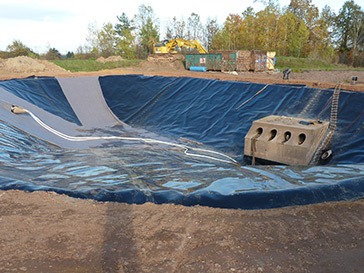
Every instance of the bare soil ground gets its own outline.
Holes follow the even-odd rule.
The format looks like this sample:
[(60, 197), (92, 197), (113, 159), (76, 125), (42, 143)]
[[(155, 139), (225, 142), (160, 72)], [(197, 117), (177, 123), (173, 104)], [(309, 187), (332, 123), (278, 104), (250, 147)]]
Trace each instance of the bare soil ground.
[[(28, 57), (18, 57), (16, 58), (4, 60), (0, 58), (0, 80), (15, 78), (22, 78), (32, 76), (46, 76), (73, 77), (91, 75), (106, 75), (129, 74), (140, 74), (152, 76), (154, 75), (178, 77), (184, 77), (207, 78), (220, 80), (241, 81), (270, 84), (298, 84), (310, 86), (316, 88), (335, 88), (336, 85), (341, 84), (341, 89), (357, 91), (364, 91), (364, 70), (360, 71), (308, 71), (300, 73), (291, 73), (289, 80), (283, 80), (283, 72), (240, 72), (236, 75), (231, 73), (217, 72), (193, 72), (186, 70), (180, 61), (155, 63), (151, 62), (144, 62), (138, 67), (119, 68), (94, 72), (84, 72), (72, 73), (49, 62), (45, 61), (37, 61)], [(352, 85), (352, 77), (357, 77), (358, 81)]]
[[(313, 205), (266, 210), (228, 210), (204, 207), (187, 207), (172, 205), (157, 205), (153, 204), (133, 205), (77, 199), (48, 192), (0, 191), (0, 272), (111, 272), (135, 273), (152, 272), (191, 273), (210, 272), (214, 273), (241, 272), (247, 273), (264, 272), (321, 272), (356, 273), (363, 272), (364, 264), (364, 199), (355, 201), (326, 203)], [(139, 68), (118, 69), (93, 73), (71, 73), (43, 62), (44, 67), (37, 70), (9, 70), (0, 59), (0, 79), (19, 78), (33, 75), (70, 77), (88, 75), (133, 74), (197, 77), (258, 82), (270, 84), (275, 83), (305, 84), (319, 88), (333, 87), (339, 82), (343, 82), (343, 89), (364, 91), (364, 72), (310, 72), (299, 74), (293, 74), (291, 80), (283, 81), (281, 73), (240, 73), (236, 75), (221, 73), (201, 73), (185, 71), (180, 65), (170, 64), (167, 70), (164, 65), (143, 63)], [(357, 85), (350, 84), (352, 75), (359, 78)]]
[(172, 205), (157, 205), (153, 204), (133, 205), (107, 202), (101, 203), (90, 200), (81, 200), (46, 192), (25, 193), (18, 191), (0, 191), (0, 272), (142, 272), (159, 273), (242, 272), (246, 273), (263, 272), (339, 272), (363, 272), (364, 264), (364, 200), (323, 204), (258, 211), (228, 210), (204, 207), (187, 207)]

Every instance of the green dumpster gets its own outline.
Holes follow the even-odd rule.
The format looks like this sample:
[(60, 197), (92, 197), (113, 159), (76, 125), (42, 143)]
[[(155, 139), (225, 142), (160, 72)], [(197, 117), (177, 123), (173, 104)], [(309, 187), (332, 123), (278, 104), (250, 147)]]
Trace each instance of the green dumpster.
[(190, 70), (190, 67), (200, 67), (198, 66), (206, 67), (206, 70), (215, 71), (221, 71), (222, 69), (222, 54), (218, 53), (215, 53), (211, 54), (187, 54), (185, 59), (186, 63), (186, 69)]

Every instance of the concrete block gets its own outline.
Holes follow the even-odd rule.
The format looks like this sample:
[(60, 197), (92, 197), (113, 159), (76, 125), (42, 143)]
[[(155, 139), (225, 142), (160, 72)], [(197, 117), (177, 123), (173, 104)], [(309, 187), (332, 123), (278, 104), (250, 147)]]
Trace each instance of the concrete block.
[(281, 116), (277, 116), (271, 115), (255, 121), (253, 123), (245, 138), (244, 155), (289, 165), (308, 165), (315, 153), (320, 143), (325, 136), (328, 130), (329, 122), (323, 122), (316, 120), (312, 120)]

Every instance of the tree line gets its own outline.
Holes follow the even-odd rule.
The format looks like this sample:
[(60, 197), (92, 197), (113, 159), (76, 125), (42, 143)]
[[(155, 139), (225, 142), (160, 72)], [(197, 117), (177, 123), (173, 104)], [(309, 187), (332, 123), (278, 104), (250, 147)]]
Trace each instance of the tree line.
[[(209, 51), (220, 50), (253, 50), (276, 51), (278, 56), (306, 57), (327, 60), (352, 66), (364, 66), (364, 10), (352, 0), (346, 1), (340, 9), (337, 14), (327, 5), (320, 11), (310, 0), (291, 0), (289, 5), (281, 8), (277, 0), (259, 0), (266, 5), (263, 10), (255, 11), (251, 6), (239, 14), (229, 14), (224, 23), (220, 26), (216, 19), (208, 18), (206, 23), (201, 22), (200, 16), (196, 13), (192, 13), (186, 20), (173, 17), (163, 27), (151, 6), (140, 5), (137, 13), (131, 19), (124, 13), (117, 17), (117, 23), (104, 23), (101, 29), (90, 23), (85, 45), (79, 47), (76, 53), (70, 52), (65, 57), (75, 58), (106, 57), (113, 55), (120, 55), (127, 59), (144, 58), (151, 53), (154, 44), (163, 40), (168, 40), (177, 37), (189, 40), (196, 39), (202, 43)], [(55, 48), (51, 48), (45, 55), (49, 58), (59, 58), (63, 57)], [(19, 51), (19, 40), (16, 45), (11, 45), (7, 48), (11, 53), (14, 47)]]
[[(337, 14), (327, 5), (321, 11), (309, 0), (291, 0), (289, 6), (281, 8), (277, 0), (268, 0), (263, 10), (255, 12), (253, 8), (249, 7), (240, 14), (230, 14), (222, 25), (218, 24), (216, 19), (208, 18), (206, 24), (202, 23), (199, 14), (193, 13), (185, 20), (174, 17), (166, 24), (163, 39), (168, 40), (177, 37), (188, 39), (198, 39), (209, 51), (218, 50), (253, 50), (276, 51), (278, 56), (306, 57), (323, 59), (347, 64), (353, 66), (364, 66), (364, 12), (361, 7), (352, 0), (345, 2)], [(110, 23), (105, 24), (101, 30), (91, 29), (89, 39), (89, 48), (84, 51), (93, 51), (94, 54), (105, 55), (115, 54), (124, 56), (128, 58), (143, 58), (152, 52), (153, 44), (160, 40), (161, 35), (159, 21), (151, 6), (140, 5), (138, 13), (130, 20), (125, 13), (117, 17), (118, 23), (114, 25)]]
[(255, 13), (252, 8), (248, 8), (241, 14), (231, 14), (226, 20), (222, 29), (219, 30), (212, 41), (212, 48), (221, 49), (246, 49), (275, 50), (279, 56), (307, 57), (331, 60), (338, 57), (337, 61), (351, 65), (364, 65), (364, 13), (361, 7), (352, 0), (345, 3), (336, 15), (327, 4), (321, 11), (313, 4), (311, 0), (291, 0), (290, 4), (286, 7), (282, 9), (275, 1), (269, 1), (264, 10)]

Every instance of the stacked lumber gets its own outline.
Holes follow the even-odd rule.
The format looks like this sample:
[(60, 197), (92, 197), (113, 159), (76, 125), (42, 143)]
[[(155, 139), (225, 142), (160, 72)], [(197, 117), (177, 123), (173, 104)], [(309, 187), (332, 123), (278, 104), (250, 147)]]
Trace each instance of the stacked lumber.
[(248, 50), (239, 50), (241, 51), (237, 51), (237, 58), (236, 67), (236, 71), (254, 71), (254, 63), (255, 61), (252, 55), (252, 51)]

